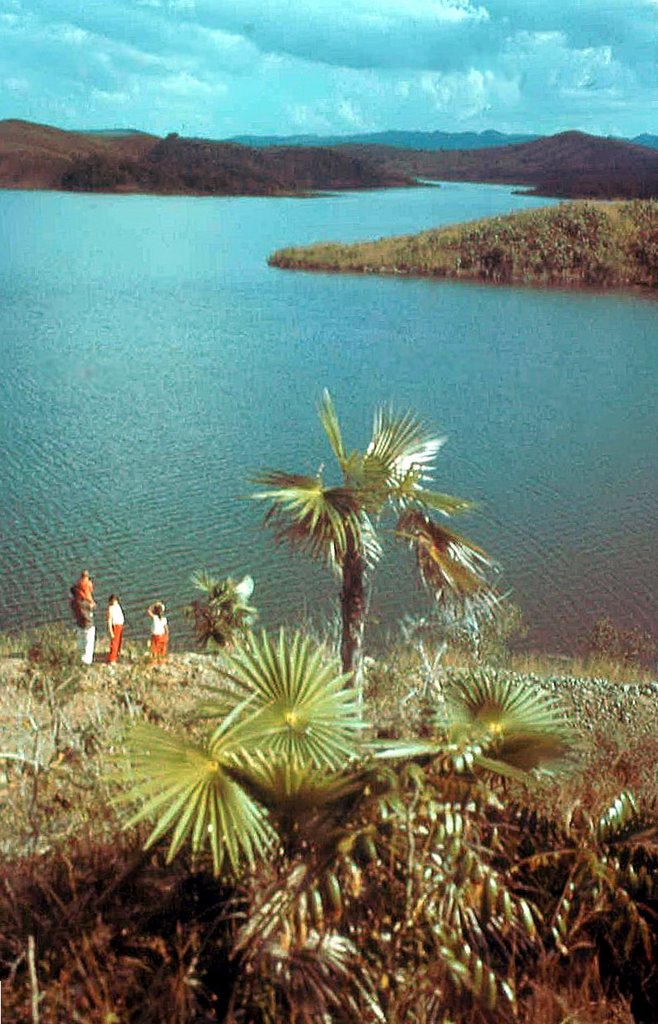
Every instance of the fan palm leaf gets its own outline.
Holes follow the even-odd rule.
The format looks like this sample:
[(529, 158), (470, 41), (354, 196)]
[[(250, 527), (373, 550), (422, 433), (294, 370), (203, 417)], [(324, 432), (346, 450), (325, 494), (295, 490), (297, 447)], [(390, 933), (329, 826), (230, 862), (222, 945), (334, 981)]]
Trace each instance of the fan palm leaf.
[(396, 528), (396, 536), (407, 540), (415, 552), (417, 566), (422, 580), (438, 601), (443, 603), (458, 602), (468, 607), (478, 606), (480, 610), (491, 610), (499, 601), (487, 578), (487, 573), (495, 565), (482, 549), (459, 534), (436, 522), (424, 511), (415, 508), (405, 510), (399, 518)]
[(565, 720), (564, 709), (544, 692), (531, 689), (527, 683), (489, 670), (471, 674), (464, 680), (454, 683), (446, 692), (445, 711), (438, 720), (452, 738), (469, 735), (482, 741), (487, 753), (492, 755), (487, 765), (484, 757), (478, 759), (482, 765), (493, 766), (492, 758), (525, 771), (563, 760), (573, 746), (573, 736)]
[(332, 565), (339, 565), (343, 560), (348, 543), (348, 534), (358, 539), (361, 533), (360, 506), (355, 494), (346, 487), (325, 487), (319, 476), (312, 477), (276, 471), (264, 471), (255, 478), (257, 483), (267, 488), (256, 493), (253, 498), (272, 502), (265, 519), (266, 524), (273, 526), (276, 542), (287, 541), (291, 546), (308, 554), (313, 558)]
[(193, 572), (190, 577), (191, 581), (195, 588), (211, 597), (216, 595), (221, 589), (222, 581), (207, 570), (201, 569)]
[(243, 759), (228, 769), (231, 775), (254, 799), (267, 808), (272, 822), (284, 839), (288, 854), (298, 851), (310, 873), (317, 875), (333, 864), (345, 844), (352, 846), (358, 830), (355, 821), (363, 816), (365, 810), (374, 800), (367, 775), (361, 772), (333, 772), (287, 761), (274, 761), (271, 756), (262, 755)]
[(127, 776), (130, 788), (126, 800), (140, 801), (141, 805), (127, 822), (126, 828), (145, 820), (156, 819), (145, 847), (152, 845), (168, 833), (172, 833), (168, 853), (168, 860), (172, 859), (186, 841), (190, 840), (193, 851), (201, 851), (206, 843), (210, 845), (215, 873), (220, 874), (227, 859), (232, 870), (237, 871), (244, 860), (252, 867), (270, 846), (274, 835), (265, 812), (225, 769), (235, 749), (230, 730), (226, 730), (223, 737), (207, 747), (147, 723), (141, 723), (133, 728), (127, 738), (129, 761)]
[(366, 451), (364, 462), (380, 469), (392, 485), (412, 474), (418, 483), (422, 480), (431, 478), (437, 453), (446, 439), (434, 436), (422, 422), (410, 413), (397, 414), (389, 407), (383, 407), (375, 411), (371, 440)]
[(244, 741), (250, 748), (271, 752), (276, 760), (287, 759), (294, 763), (311, 764), (319, 767), (338, 768), (357, 754), (362, 726), (358, 705), (353, 689), (347, 686), (350, 674), (341, 672), (337, 659), (326, 657), (324, 650), (297, 632), (291, 640), (282, 629), (275, 643), (264, 631), (259, 641), (252, 637), (224, 660), (222, 670), (235, 687), (236, 697), (240, 696), (249, 701), (249, 716), (244, 728)]
[(334, 454), (342, 469), (346, 460), (346, 453), (342, 439), (341, 429), (329, 391), (325, 387), (319, 407), (319, 418)]

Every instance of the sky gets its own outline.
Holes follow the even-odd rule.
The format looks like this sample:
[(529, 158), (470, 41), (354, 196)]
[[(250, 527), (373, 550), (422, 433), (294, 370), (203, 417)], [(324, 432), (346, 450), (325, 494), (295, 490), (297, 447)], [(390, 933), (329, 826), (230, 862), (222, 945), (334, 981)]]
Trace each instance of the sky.
[(239, 134), (360, 133), (391, 129), (552, 133), (569, 129), (630, 137), (646, 132), (658, 135), (658, 0), (332, 0), (80, 0), (0, 0), (0, 118), (20, 118), (70, 129), (133, 128), (155, 133), (224, 138)]

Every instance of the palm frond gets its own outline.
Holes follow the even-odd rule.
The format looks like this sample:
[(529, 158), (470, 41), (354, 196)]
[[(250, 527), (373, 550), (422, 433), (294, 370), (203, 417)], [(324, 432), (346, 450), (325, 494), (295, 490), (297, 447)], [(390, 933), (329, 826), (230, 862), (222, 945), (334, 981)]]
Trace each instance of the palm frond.
[(272, 501), (265, 518), (265, 524), (273, 526), (276, 542), (287, 541), (293, 547), (331, 565), (340, 565), (346, 552), (349, 535), (355, 538), (358, 545), (362, 527), (360, 515), (362, 509), (354, 491), (344, 487), (325, 487), (320, 476), (313, 477), (276, 471), (265, 471), (256, 477), (256, 483), (267, 488), (253, 495), (254, 499)]
[(232, 765), (229, 769), (231, 776), (252, 793), (257, 800), (269, 809), (276, 811), (293, 811), (296, 817), (302, 817), (311, 811), (315, 812), (325, 806), (334, 806), (345, 801), (350, 802), (352, 797), (363, 789), (364, 783), (359, 774), (354, 772), (334, 771), (284, 760), (275, 760), (270, 754), (256, 753), (240, 757), (240, 764)]
[(415, 487), (410, 494), (415, 504), (440, 513), (446, 516), (454, 516), (470, 510), (474, 507), (474, 503), (469, 500), (419, 487)]
[(200, 851), (209, 842), (215, 873), (220, 874), (227, 859), (232, 870), (236, 872), (244, 860), (252, 867), (257, 859), (263, 856), (273, 840), (273, 833), (264, 810), (226, 773), (225, 764), (233, 749), (230, 741), (207, 748), (185, 737), (172, 734), (147, 723), (139, 723), (127, 736), (129, 763), (125, 776), (130, 788), (123, 800), (142, 804), (128, 821), (126, 828), (147, 819), (155, 819), (155, 825), (146, 843), (147, 848), (168, 833), (172, 833), (167, 860), (173, 858), (188, 839), (194, 851)]
[(566, 722), (564, 711), (557, 702), (543, 692), (532, 689), (526, 683), (491, 670), (482, 670), (452, 684), (445, 692), (445, 710), (438, 720), (452, 738), (467, 736), (482, 739), (486, 755), (494, 759), (525, 771), (563, 760), (573, 747), (573, 736)]
[(439, 603), (460, 605), (465, 612), (490, 615), (500, 600), (488, 579), (488, 573), (494, 568), (494, 564), (484, 550), (457, 533), (436, 522), (422, 510), (408, 509), (401, 514), (396, 527), (396, 536), (407, 541), (414, 551), (419, 572), (424, 583)]
[(332, 449), (339, 463), (342, 467), (346, 458), (346, 454), (342, 439), (340, 426), (329, 391), (325, 387), (322, 397), (319, 409), (319, 417)]
[(332, 772), (307, 765), (299, 765), (286, 760), (275, 760), (272, 754), (239, 758), (240, 762), (229, 767), (228, 772), (246, 791), (268, 810), (272, 822), (281, 836), (285, 837), (288, 856), (296, 849), (311, 873), (321, 872), (334, 863), (344, 845), (352, 846), (359, 828), (354, 824), (374, 798), (366, 776), (359, 772)]
[(203, 593), (211, 596), (221, 588), (221, 580), (206, 569), (193, 571), (190, 578), (194, 587)]
[(249, 722), (245, 732), (250, 748), (272, 752), (276, 758), (288, 758), (295, 763), (307, 763), (331, 768), (341, 766), (357, 753), (362, 726), (355, 690), (347, 685), (351, 675), (342, 673), (337, 659), (330, 657), (308, 637), (295, 633), (291, 640), (282, 629), (275, 643), (264, 631), (259, 641), (253, 637), (225, 658), (223, 671), (250, 702)]
[(404, 479), (409, 473), (413, 474), (418, 482), (431, 478), (437, 452), (445, 442), (445, 438), (434, 436), (422, 422), (410, 413), (397, 414), (389, 407), (382, 407), (375, 412), (371, 439), (366, 452), (365, 462), (381, 468), (388, 476), (392, 482)]

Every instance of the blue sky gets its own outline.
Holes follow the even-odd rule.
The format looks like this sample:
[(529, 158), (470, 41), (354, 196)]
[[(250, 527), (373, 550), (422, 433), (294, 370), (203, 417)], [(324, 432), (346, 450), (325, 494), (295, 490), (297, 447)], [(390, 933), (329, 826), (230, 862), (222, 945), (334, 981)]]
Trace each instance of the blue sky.
[(89, 0), (0, 0), (0, 117), (18, 117), (68, 128), (133, 127), (165, 135), (168, 131), (219, 138), (235, 134), (346, 133), (389, 129), (530, 131), (548, 133), (575, 128), (596, 133), (632, 136), (644, 131), (658, 134), (658, 0), (342, 0)]

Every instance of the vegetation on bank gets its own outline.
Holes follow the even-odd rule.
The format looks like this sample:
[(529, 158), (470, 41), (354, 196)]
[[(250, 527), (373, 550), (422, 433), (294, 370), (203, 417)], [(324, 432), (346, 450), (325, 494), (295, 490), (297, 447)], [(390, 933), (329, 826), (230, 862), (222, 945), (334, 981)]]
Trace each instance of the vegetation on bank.
[[(363, 711), (359, 710), (331, 651), (307, 636), (242, 642), (227, 656), (182, 655), (163, 670), (149, 670), (136, 655), (111, 677), (102, 664), (82, 671), (69, 638), (50, 630), (31, 645), (31, 657), (4, 664), (3, 721), (14, 720), (13, 758), (5, 759), (0, 797), (13, 828), (4, 832), (0, 911), (0, 957), (4, 1007), (11, 1019), (52, 1024), (157, 1024), (326, 1022), (386, 1024), (538, 1024), (649, 1024), (656, 998), (656, 813), (651, 804), (658, 753), (648, 736), (639, 741), (634, 723), (601, 719), (592, 734), (589, 700), (579, 723), (564, 712), (556, 679), (538, 680), (464, 661), (463, 668), (434, 672), (441, 637), (411, 632), (384, 660), (368, 663)], [(122, 783), (150, 825), (121, 830), (126, 819), (112, 773), (125, 744), (134, 764)], [(564, 753), (566, 771), (527, 771)]]
[(370, 273), (415, 275), (471, 279), (502, 283), (532, 283), (577, 286), (658, 286), (658, 200), (634, 200), (629, 202), (604, 204), (576, 202), (430, 230), (417, 234), (352, 244), (327, 243), (279, 250), (269, 258), (270, 264), (281, 268)]

